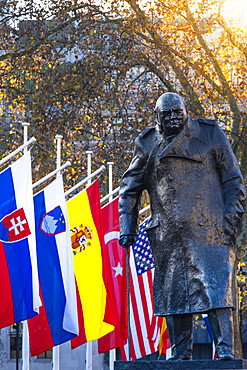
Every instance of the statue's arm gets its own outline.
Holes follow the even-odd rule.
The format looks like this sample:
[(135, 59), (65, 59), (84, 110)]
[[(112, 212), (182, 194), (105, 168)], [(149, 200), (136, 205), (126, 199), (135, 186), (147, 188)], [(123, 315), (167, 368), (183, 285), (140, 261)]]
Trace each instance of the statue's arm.
[(130, 165), (128, 169), (123, 176), (120, 184), (119, 201), (119, 214), (120, 236), (119, 242), (123, 247), (127, 247), (133, 244), (135, 240), (136, 235), (138, 235), (138, 223), (139, 203), (142, 192), (145, 187), (144, 182), (145, 172), (147, 161), (147, 154), (140, 138), (137, 138), (135, 142), (135, 148), (133, 158)]
[(225, 207), (225, 213), (224, 217), (225, 225), (225, 231), (229, 238), (230, 239), (234, 240), (239, 225), (244, 211), (244, 204), (246, 193), (244, 181), (240, 170), (239, 165), (228, 140), (226, 136), (221, 129), (217, 126), (215, 126), (214, 131), (214, 140), (216, 151), (216, 160), (218, 169), (222, 184), (224, 197)]

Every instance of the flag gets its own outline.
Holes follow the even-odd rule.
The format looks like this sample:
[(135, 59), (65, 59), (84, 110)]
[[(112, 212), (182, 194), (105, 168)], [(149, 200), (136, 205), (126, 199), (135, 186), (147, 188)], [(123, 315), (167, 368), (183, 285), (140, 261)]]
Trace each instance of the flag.
[(34, 196), (37, 256), (40, 287), (40, 293), (43, 305), (40, 309), (39, 315), (29, 320), (28, 321), (31, 355), (35, 356), (57, 345), (67, 341), (78, 335), (78, 323), (76, 293), (70, 233), (68, 217), (64, 193), (62, 176), (60, 176)]
[(115, 319), (115, 330), (98, 340), (98, 352), (103, 353), (112, 349), (117, 348), (125, 344), (127, 340), (127, 315), (125, 314), (126, 300), (126, 273), (125, 250), (119, 245), (118, 241), (120, 232), (119, 231), (118, 197), (116, 199), (102, 208), (102, 214), (104, 238), (104, 245), (103, 264), (107, 274), (108, 290), (111, 294), (111, 298), (114, 309)]
[(163, 319), (160, 321), (162, 321), (160, 333), (160, 339), (158, 349), (159, 347), (159, 354), (162, 355), (166, 355), (167, 349), (170, 348), (171, 348), (171, 346), (169, 338), (167, 326), (165, 317), (159, 317), (159, 319)]
[(212, 332), (208, 316), (207, 314), (202, 314), (202, 317), (207, 328), (212, 344), (212, 359), (216, 360), (215, 341), (214, 343), (214, 341)]
[(27, 153), (2, 172), (0, 174), (0, 259), (1, 263), (0, 274), (0, 290), (1, 294), (0, 315), (0, 328), (8, 326), (12, 324), (35, 316), (39, 311), (39, 307), (41, 304), (39, 292), (35, 240), (35, 232), (34, 213), (31, 172), (31, 159), (29, 150)]
[(159, 355), (166, 355), (167, 349), (171, 348), (166, 321), (165, 317), (163, 317), (153, 316), (151, 324), (149, 328), (148, 335), (149, 338), (154, 342), (156, 342), (159, 338), (159, 343), (158, 347), (159, 351)]
[[(150, 354), (157, 351), (159, 340), (158, 336), (155, 344), (149, 337), (149, 330), (153, 317), (153, 294), (152, 287), (154, 268), (154, 262), (150, 244), (146, 233), (144, 230), (148, 222), (148, 218), (140, 225), (139, 234), (134, 245), (130, 249), (130, 319), (131, 341), (131, 358), (134, 360)], [(122, 359), (125, 360), (128, 358), (128, 344), (126, 344), (121, 350)]]
[(79, 336), (70, 341), (73, 349), (84, 343), (97, 339), (107, 334), (114, 329), (113, 322), (108, 324), (105, 320), (106, 292), (102, 262), (102, 255), (101, 246), (103, 242), (102, 222), (98, 183), (97, 179), (92, 185), (68, 201), (67, 204), (71, 233), (73, 257), (75, 275), (77, 287), (77, 299), (79, 322)]

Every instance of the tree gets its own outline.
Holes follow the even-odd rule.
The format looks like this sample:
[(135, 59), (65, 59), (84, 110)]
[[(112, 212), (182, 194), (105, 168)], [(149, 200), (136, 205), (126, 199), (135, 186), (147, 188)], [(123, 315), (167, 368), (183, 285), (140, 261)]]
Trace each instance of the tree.
[[(223, 17), (222, 8), (226, 0), (181, 0), (154, 0), (149, 3), (133, 0), (102, 2), (102, 6), (90, 2), (51, 0), (36, 4), (32, 1), (18, 2), (11, 0), (1, 1), (0, 43), (4, 51), (0, 57), (1, 76), (2, 123), (12, 124), (11, 131), (20, 129), (18, 122), (22, 116), (31, 123), (31, 127), (38, 137), (39, 144), (50, 152), (37, 148), (34, 165), (34, 174), (37, 178), (54, 167), (55, 157), (53, 139), (56, 133), (63, 134), (66, 157), (72, 160), (74, 173), (67, 173), (66, 186), (70, 186), (85, 173), (85, 162), (80, 153), (93, 147), (99, 162), (114, 160), (118, 171), (116, 178), (118, 182), (131, 157), (134, 137), (146, 126), (155, 123), (153, 108), (158, 95), (166, 91), (175, 91), (183, 96), (192, 116), (214, 117), (227, 133), (239, 161), (246, 181), (247, 175), (247, 156), (246, 81), (246, 34), (228, 23)], [(22, 139), (18, 133), (9, 135), (6, 141), (6, 126), (2, 126), (5, 131), (3, 151)], [(241, 245), (246, 246), (246, 232), (242, 234)]]
[[(145, 110), (153, 91), (145, 92), (143, 87), (151, 86), (150, 78), (143, 69), (135, 84), (135, 76), (131, 82), (131, 76), (137, 75), (135, 58), (128, 57), (133, 49), (133, 40), (125, 33), (122, 23), (110, 22), (99, 8), (88, 4), (79, 6), (77, 3), (49, 2), (49, 8), (37, 9), (31, 7), (32, 3), (26, 3), (23, 8), (13, 10), (9, 2), (7, 9), (2, 7), (2, 20), (5, 13), (10, 15), (7, 22), (1, 22), (2, 34), (11, 32), (11, 37), (7, 38), (4, 45), (5, 52), (0, 56), (2, 65), (1, 72), (2, 122), (9, 125), (11, 119), (11, 132), (16, 132), (14, 141), (13, 135), (6, 141), (7, 134), (2, 135), (3, 153), (12, 148), (13, 142), (20, 143), (21, 137), (18, 133), (21, 129), (20, 124), (20, 116), (31, 123), (30, 132), (34, 131), (40, 145), (48, 151), (37, 148), (37, 153), (34, 157), (34, 175), (36, 179), (53, 168), (55, 163), (53, 138), (57, 132), (64, 136), (66, 154), (73, 162), (73, 175), (67, 174), (67, 185), (70, 186), (86, 171), (80, 153), (93, 146), (100, 160), (105, 161), (116, 158), (122, 171), (130, 150), (130, 144), (136, 134), (136, 128), (140, 131), (144, 124), (140, 118), (140, 112)], [(141, 97), (145, 98), (148, 94), (147, 104), (140, 104)], [(144, 118), (145, 124), (149, 120)]]

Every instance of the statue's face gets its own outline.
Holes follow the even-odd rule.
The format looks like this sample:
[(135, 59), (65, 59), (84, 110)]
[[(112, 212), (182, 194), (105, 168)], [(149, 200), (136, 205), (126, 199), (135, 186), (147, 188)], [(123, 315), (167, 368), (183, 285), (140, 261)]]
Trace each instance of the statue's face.
[(163, 96), (157, 111), (157, 117), (161, 132), (166, 136), (176, 135), (181, 132), (187, 121), (187, 112), (183, 100), (179, 95), (175, 94), (166, 94)]

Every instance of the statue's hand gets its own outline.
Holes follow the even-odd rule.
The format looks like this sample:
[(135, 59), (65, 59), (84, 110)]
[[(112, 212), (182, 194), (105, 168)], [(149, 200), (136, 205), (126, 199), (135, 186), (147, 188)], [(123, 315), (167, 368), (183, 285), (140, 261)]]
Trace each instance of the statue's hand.
[(135, 240), (135, 235), (124, 235), (119, 238), (119, 243), (122, 247), (127, 248), (128, 248), (132, 245), (134, 244)]

